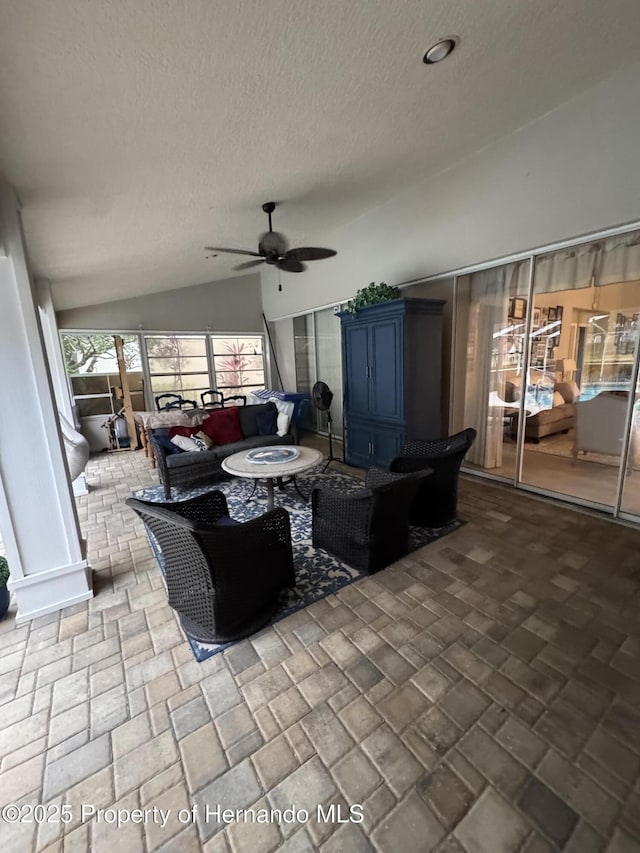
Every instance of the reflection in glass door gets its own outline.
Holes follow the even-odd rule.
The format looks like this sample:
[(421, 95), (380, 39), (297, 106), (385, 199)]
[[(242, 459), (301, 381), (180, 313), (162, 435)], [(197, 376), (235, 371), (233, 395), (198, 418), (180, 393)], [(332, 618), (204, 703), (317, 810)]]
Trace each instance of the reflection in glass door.
[[(632, 379), (637, 351), (640, 322), (640, 242), (638, 233), (623, 235), (541, 255), (535, 262), (531, 329), (528, 342), (529, 360), (521, 483), (612, 511), (616, 507), (620, 484), (622, 456), (626, 441)], [(627, 489), (626, 501), (633, 507), (633, 488)]]
[[(313, 385), (315, 381), (315, 343), (312, 314), (307, 314), (293, 318), (294, 348), (296, 383), (296, 391), (311, 394)], [(304, 428), (316, 430), (316, 409), (312, 406), (308, 407)]]
[[(333, 308), (329, 308), (314, 312), (316, 352), (316, 361), (317, 377), (328, 384), (334, 395), (331, 407), (331, 412), (333, 423), (333, 430), (338, 438), (342, 439), (343, 408), (342, 379), (341, 338), (340, 322)], [(327, 432), (327, 412), (318, 412), (318, 428), (320, 432)]]
[(456, 323), (452, 417), (452, 430), (456, 432), (469, 426), (477, 429), (477, 439), (465, 458), (465, 467), (505, 479), (515, 480), (516, 466), (516, 441), (523, 383), (525, 329), (527, 321), (527, 298), (529, 283), (529, 260), (501, 266), (458, 278), (456, 297)]
[[(343, 421), (343, 405), (340, 324), (337, 316), (338, 306), (298, 316), (293, 319), (296, 380), (296, 388), (298, 392), (312, 393), (313, 385), (319, 380), (326, 382), (334, 394), (331, 409), (334, 437), (342, 441)], [(327, 413), (316, 409), (313, 405), (308, 408), (307, 428), (325, 434), (328, 428)]]

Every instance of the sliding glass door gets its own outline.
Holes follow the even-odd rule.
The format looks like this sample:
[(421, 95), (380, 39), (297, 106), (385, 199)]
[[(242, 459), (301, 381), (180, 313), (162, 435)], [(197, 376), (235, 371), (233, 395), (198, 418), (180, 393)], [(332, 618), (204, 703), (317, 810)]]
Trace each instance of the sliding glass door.
[[(343, 408), (342, 377), (341, 342), (340, 322), (333, 308), (329, 308), (314, 313), (316, 350), (316, 367), (318, 380), (324, 381), (330, 388), (334, 395), (331, 407), (331, 414), (333, 422), (333, 430), (337, 437), (342, 438)], [(326, 412), (318, 412), (319, 417), (318, 430), (324, 433), (328, 428)]]
[(464, 467), (520, 486), (612, 512), (640, 518), (640, 232), (633, 232), (535, 256), (530, 259), (458, 277), (456, 289), (452, 418), (452, 431), (473, 425), (478, 432), (476, 443), (465, 459)]
[[(342, 440), (343, 424), (343, 402), (340, 324), (336, 307), (321, 310), (293, 318), (294, 343), (297, 391), (311, 394), (313, 386), (317, 380), (324, 381), (334, 394), (331, 408), (334, 436)], [(327, 413), (316, 410), (312, 405), (309, 414), (309, 428), (322, 433), (327, 432), (328, 426)]]
[[(629, 417), (631, 424), (629, 432), (621, 479), (622, 486), (620, 508), (621, 513), (632, 516), (640, 522), (640, 372), (636, 361), (635, 370), (635, 381), (633, 385), (635, 392), (633, 396), (632, 407)], [(639, 332), (637, 320), (634, 330), (637, 342)]]
[[(532, 324), (529, 342), (529, 381), (534, 393), (527, 410), (521, 477), (522, 483), (553, 492), (610, 510), (616, 506), (620, 485), (621, 464), (628, 431), (627, 417), (636, 391), (631, 386), (637, 349), (640, 312), (640, 256), (638, 250), (638, 235), (624, 235), (546, 254), (535, 259)], [(631, 487), (627, 490), (630, 503), (635, 499)], [(633, 470), (635, 459), (629, 459), (629, 471)]]
[(465, 458), (465, 466), (504, 479), (514, 480), (516, 472), (516, 440), (523, 389), (524, 349), (529, 278), (529, 260), (505, 265), (458, 278), (456, 291), (456, 331), (455, 336), (453, 414), (452, 423), (453, 432), (473, 426), (478, 432), (475, 443)]

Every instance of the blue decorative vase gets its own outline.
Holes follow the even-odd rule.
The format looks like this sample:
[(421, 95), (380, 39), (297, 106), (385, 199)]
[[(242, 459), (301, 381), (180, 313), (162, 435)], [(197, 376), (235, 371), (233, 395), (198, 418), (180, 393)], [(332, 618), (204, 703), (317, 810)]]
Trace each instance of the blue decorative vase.
[(7, 587), (0, 587), (0, 620), (4, 617), (8, 609), (10, 600), (10, 593)]

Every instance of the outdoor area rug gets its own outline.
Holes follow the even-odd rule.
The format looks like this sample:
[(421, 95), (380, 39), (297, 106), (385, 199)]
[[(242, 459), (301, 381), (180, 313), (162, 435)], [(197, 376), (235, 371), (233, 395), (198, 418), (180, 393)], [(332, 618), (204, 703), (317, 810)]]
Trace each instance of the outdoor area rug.
[[(296, 586), (281, 593), (280, 605), (269, 624), (279, 621), (294, 612), (311, 604), (367, 575), (345, 564), (322, 549), (314, 549), (311, 542), (311, 504), (303, 500), (290, 483), (282, 492), (276, 488), (275, 504), (288, 510), (290, 519)], [(251, 502), (245, 503), (253, 488), (253, 481), (242, 479), (232, 479), (193, 488), (172, 488), (172, 502), (191, 498), (213, 489), (219, 489), (225, 493), (231, 517), (239, 521), (246, 521), (266, 512), (266, 488), (261, 480)], [(307, 496), (316, 484), (344, 492), (362, 488), (363, 482), (348, 475), (329, 470), (322, 474), (322, 463), (314, 469), (297, 477), (299, 488)], [(459, 519), (444, 527), (435, 529), (411, 527), (410, 550), (415, 550), (461, 527), (465, 523)], [(187, 637), (197, 660), (202, 661), (234, 644), (204, 644)], [(165, 502), (163, 487), (158, 485), (135, 491), (132, 496), (140, 499)], [(156, 542), (150, 537), (151, 545), (164, 574), (163, 559)]]

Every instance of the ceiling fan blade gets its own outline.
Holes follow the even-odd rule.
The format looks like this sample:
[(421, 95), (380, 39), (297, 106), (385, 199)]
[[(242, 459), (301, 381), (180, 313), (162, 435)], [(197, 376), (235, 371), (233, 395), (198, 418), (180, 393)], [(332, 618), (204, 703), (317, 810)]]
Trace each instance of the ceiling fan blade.
[(295, 273), (303, 272), (307, 267), (296, 258), (291, 258), (287, 256), (278, 261), (277, 264), (278, 268), (285, 271)]
[(241, 263), (241, 264), (237, 265), (232, 268), (235, 271), (243, 270), (251, 268), (259, 265), (265, 262), (264, 257), (259, 259)]
[(262, 257), (261, 253), (245, 250), (234, 249), (228, 248), (224, 248), (207, 246), (204, 247), (206, 251), (219, 252), (237, 254), (258, 257)]
[(315, 247), (300, 247), (289, 250), (286, 254), (286, 258), (293, 258), (302, 261), (309, 261), (323, 259), (335, 256), (337, 252), (330, 249)]
[(286, 238), (279, 232), (270, 231), (262, 234), (259, 240), (259, 250), (261, 254), (272, 254), (283, 255), (286, 253), (288, 245)]

